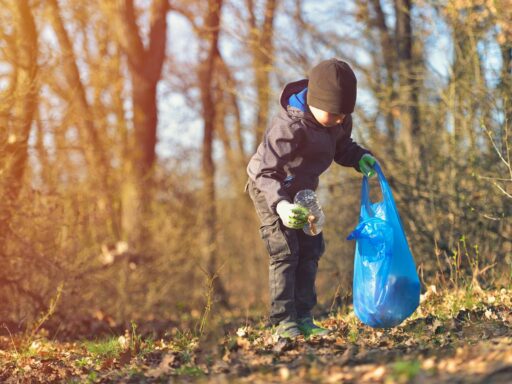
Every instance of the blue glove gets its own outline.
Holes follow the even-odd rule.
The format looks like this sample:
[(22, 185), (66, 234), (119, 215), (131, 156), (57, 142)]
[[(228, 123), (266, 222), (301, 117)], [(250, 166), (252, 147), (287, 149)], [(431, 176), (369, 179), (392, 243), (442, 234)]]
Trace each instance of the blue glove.
[(376, 160), (372, 155), (368, 154), (364, 154), (361, 158), (358, 163), (360, 171), (366, 176), (371, 178), (372, 177), (376, 174), (373, 168), (376, 162)]

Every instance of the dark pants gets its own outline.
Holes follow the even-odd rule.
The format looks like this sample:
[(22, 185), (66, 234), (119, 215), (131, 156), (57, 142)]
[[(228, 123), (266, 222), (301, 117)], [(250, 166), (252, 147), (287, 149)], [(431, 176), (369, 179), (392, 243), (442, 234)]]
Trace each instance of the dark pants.
[(273, 325), (285, 321), (295, 321), (299, 318), (311, 316), (311, 311), (317, 302), (315, 282), (319, 259), (325, 250), (325, 245), (322, 233), (316, 236), (308, 236), (301, 230), (291, 229), (284, 226), (278, 215), (271, 211), (262, 193), (255, 186), (253, 181), (249, 179), (247, 189), (252, 200), (261, 223), (260, 234), (264, 242), (270, 257), (269, 272), (270, 297), (271, 301), (270, 321)]

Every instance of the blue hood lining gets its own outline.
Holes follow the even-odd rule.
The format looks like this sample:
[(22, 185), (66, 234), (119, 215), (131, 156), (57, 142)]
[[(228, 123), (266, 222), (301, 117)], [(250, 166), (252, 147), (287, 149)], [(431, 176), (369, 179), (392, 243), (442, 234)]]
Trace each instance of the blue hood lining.
[(291, 95), (288, 101), (288, 104), (292, 107), (296, 108), (302, 111), (302, 112), (306, 112), (307, 110), (307, 105), (306, 101), (307, 93), (308, 88), (307, 87), (298, 93)]

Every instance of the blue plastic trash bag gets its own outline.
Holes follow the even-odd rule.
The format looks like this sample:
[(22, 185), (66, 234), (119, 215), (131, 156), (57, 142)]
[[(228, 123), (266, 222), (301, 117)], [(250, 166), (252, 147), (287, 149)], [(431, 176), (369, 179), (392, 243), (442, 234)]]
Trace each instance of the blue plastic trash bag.
[(399, 324), (413, 313), (419, 304), (420, 285), (413, 257), (409, 248), (403, 227), (388, 183), (383, 174), (379, 165), (375, 164), (375, 169), (377, 173), (382, 192), (383, 200), (375, 203), (371, 202), (369, 196), (369, 185), (367, 176), (363, 178), (360, 216), (359, 223), (347, 239), (356, 241), (353, 288), (353, 300), (355, 313), (362, 322), (374, 328), (389, 328)]

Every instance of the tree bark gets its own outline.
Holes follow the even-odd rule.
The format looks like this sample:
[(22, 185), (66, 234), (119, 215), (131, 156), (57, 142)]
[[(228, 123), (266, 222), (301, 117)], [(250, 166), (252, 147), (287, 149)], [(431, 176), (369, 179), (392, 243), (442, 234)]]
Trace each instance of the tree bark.
[(411, 17), (411, 11), (412, 9), (411, 0), (395, 0), (396, 28), (397, 57), (399, 64), (399, 97), (401, 101), (402, 113), (400, 114), (401, 118), (401, 133), (405, 143), (406, 152), (411, 156), (418, 151), (414, 148), (420, 144), (419, 136), (420, 132), (419, 117), (418, 92), (418, 87), (415, 70), (415, 63), (413, 57), (413, 37)]
[(387, 136), (389, 143), (388, 149), (393, 151), (396, 147), (395, 142), (396, 138), (395, 121), (392, 111), (396, 102), (397, 94), (396, 96), (394, 77), (396, 70), (395, 42), (390, 32), (385, 19), (385, 15), (380, 3), (380, 0), (372, 0), (372, 4), (375, 12), (375, 19), (372, 23), (379, 29), (380, 42), (384, 63), (386, 70), (385, 89), (380, 91), (380, 93), (386, 95), (384, 102), (384, 108), (386, 112), (386, 122)]
[(37, 105), (37, 99), (39, 88), (38, 77), (38, 38), (34, 19), (27, 0), (17, 0), (13, 8), (15, 31), (15, 42), (13, 55), (15, 60), (13, 74), (11, 78), (13, 93), (13, 98), (7, 101), (11, 109), (10, 115), (3, 122), (7, 125), (0, 128), (9, 134), (0, 136), (0, 152), (4, 152), (0, 158), (0, 192), (3, 200), (0, 206), (0, 257), (5, 257), (6, 238), (8, 234), (8, 230), (23, 183), (23, 178), (27, 162), (28, 152), (28, 141), (30, 134), (34, 115)]
[(85, 141), (89, 144), (84, 151), (84, 155), (91, 170), (99, 171), (100, 177), (100, 185), (107, 190), (108, 176), (108, 160), (97, 127), (95, 126), (94, 119), (90, 106), (87, 100), (85, 88), (80, 77), (79, 70), (76, 61), (76, 57), (68, 33), (65, 28), (60, 12), (60, 8), (57, 0), (49, 0), (47, 3), (53, 28), (62, 51), (63, 59), (63, 67), (64, 75), (71, 90), (69, 93), (70, 97), (70, 107), (73, 111), (74, 118), (79, 125), (83, 126), (82, 134), (85, 136)]
[(149, 218), (149, 204), (152, 198), (152, 171), (156, 156), (157, 128), (158, 121), (157, 110), (157, 85), (161, 77), (162, 69), (165, 59), (165, 51), (167, 40), (167, 13), (169, 9), (168, 0), (155, 0), (151, 3), (150, 16), (149, 42), (147, 47), (144, 46), (139, 29), (133, 0), (124, 0), (116, 2), (114, 7), (110, 4), (100, 2), (100, 5), (113, 20), (115, 33), (119, 45), (122, 49), (127, 59), (131, 82), (133, 117), (133, 135), (127, 142), (128, 147), (126, 151), (129, 157), (125, 159), (125, 176), (122, 197), (123, 214), (122, 223), (124, 237), (133, 243), (143, 245), (148, 239), (148, 232), (146, 228), (146, 222)]
[(258, 101), (257, 106), (257, 116), (255, 134), (255, 151), (261, 141), (269, 120), (269, 104), (271, 92), (270, 79), (271, 70), (273, 66), (274, 56), (273, 34), (274, 26), (274, 18), (277, 5), (277, 0), (267, 0), (265, 4), (265, 13), (263, 21), (259, 26), (254, 11), (254, 5), (252, 0), (247, 0), (247, 6), (249, 13), (249, 25), (250, 29), (249, 38), (249, 44), (251, 48), (252, 57), (255, 79)]
[(209, 0), (204, 26), (205, 37), (204, 41), (207, 55), (201, 59), (198, 70), (198, 75), (200, 86), (203, 122), (204, 128), (202, 158), (202, 171), (204, 186), (204, 200), (205, 250), (208, 274), (211, 278), (217, 276), (214, 281), (214, 292), (221, 304), (228, 306), (228, 297), (223, 285), (218, 277), (217, 222), (215, 180), (215, 165), (213, 157), (213, 145), (216, 117), (214, 80), (215, 65), (220, 55), (218, 48), (221, 14), (223, 0)]

